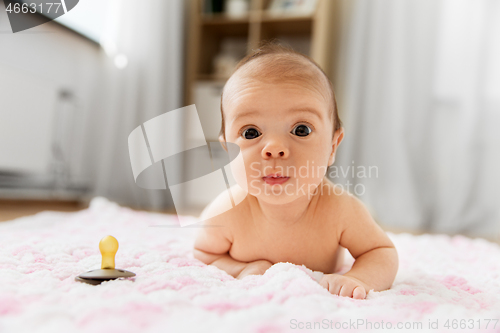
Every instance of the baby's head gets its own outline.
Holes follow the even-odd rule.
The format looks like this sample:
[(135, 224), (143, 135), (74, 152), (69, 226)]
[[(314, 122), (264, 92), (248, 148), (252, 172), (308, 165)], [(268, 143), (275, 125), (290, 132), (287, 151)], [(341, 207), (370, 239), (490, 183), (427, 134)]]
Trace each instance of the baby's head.
[[(242, 151), (246, 174), (233, 170), (237, 183), (248, 188), (249, 193), (263, 200), (274, 203), (283, 203), (290, 202), (304, 195), (311, 195), (324, 177), (328, 166), (334, 164), (336, 149), (343, 138), (343, 128), (339, 118), (332, 84), (321, 68), (310, 58), (278, 44), (269, 43), (262, 46), (241, 60), (224, 87), (221, 99), (222, 124), (219, 139), (224, 148), (226, 141), (237, 144)], [(270, 179), (270, 175), (277, 175), (286, 179)]]

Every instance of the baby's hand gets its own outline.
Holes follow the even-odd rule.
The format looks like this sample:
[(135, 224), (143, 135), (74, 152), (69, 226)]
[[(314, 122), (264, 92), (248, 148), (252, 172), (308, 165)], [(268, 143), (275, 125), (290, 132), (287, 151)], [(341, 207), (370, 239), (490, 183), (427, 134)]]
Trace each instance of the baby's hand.
[(320, 280), (319, 284), (329, 290), (331, 294), (342, 296), (351, 297), (355, 299), (365, 299), (366, 295), (365, 289), (362, 285), (361, 281), (354, 278), (341, 275), (337, 274), (325, 274)]
[(261, 275), (265, 273), (265, 272), (274, 264), (266, 260), (256, 260), (258, 261), (249, 262), (246, 266), (239, 274), (236, 279), (241, 279), (246, 276), (249, 275)]

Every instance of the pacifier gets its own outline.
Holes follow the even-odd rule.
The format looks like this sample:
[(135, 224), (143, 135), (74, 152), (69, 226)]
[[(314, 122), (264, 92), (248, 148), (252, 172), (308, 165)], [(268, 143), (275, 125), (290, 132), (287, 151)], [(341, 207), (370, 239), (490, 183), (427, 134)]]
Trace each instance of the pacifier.
[(99, 243), (99, 247), (102, 257), (101, 269), (92, 270), (81, 274), (75, 278), (75, 281), (83, 282), (94, 285), (98, 285), (104, 281), (117, 279), (120, 278), (126, 278), (133, 277), (137, 274), (126, 270), (120, 269), (115, 269), (115, 256), (118, 250), (118, 241), (112, 236), (107, 235)]

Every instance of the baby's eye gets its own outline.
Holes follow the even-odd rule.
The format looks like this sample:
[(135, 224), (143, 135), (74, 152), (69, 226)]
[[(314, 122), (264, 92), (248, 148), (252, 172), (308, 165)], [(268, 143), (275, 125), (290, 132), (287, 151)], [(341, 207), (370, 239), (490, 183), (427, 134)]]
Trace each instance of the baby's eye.
[(302, 124), (297, 126), (292, 130), (292, 132), (291, 133), (296, 135), (299, 136), (306, 136), (310, 134), (312, 130), (307, 126)]
[(246, 139), (254, 139), (261, 135), (260, 134), (255, 128), (247, 128), (242, 134), (242, 136)]

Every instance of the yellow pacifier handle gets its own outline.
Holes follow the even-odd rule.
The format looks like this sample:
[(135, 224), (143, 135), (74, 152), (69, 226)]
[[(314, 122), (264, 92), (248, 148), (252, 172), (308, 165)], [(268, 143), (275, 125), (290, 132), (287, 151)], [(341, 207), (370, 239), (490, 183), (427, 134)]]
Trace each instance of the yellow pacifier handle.
[(115, 256), (119, 246), (117, 239), (112, 236), (108, 235), (101, 239), (99, 246), (100, 251), (102, 255), (102, 262), (101, 269), (115, 269)]

